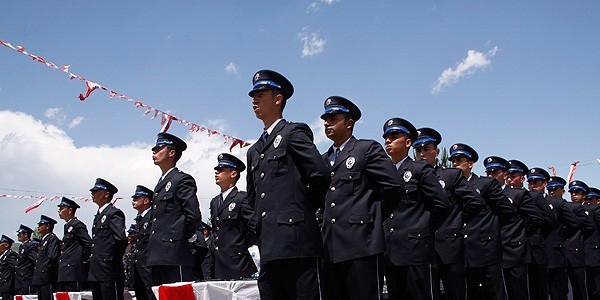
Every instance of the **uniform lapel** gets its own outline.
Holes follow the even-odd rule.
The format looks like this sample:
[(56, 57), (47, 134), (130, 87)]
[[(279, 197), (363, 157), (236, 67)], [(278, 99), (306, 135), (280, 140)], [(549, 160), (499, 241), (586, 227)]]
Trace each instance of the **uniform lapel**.
[(278, 134), (284, 127), (287, 123), (286, 119), (281, 119), (277, 124), (269, 135), (269, 136), (264, 144), (259, 143), (255, 149), (259, 152), (262, 153), (267, 149), (269, 148), (275, 138)]
[(228, 207), (232, 200), (238, 192), (237, 187), (234, 187), (224, 200), (222, 205), (218, 208), (218, 212), (217, 215), (218, 215), (227, 207)]
[(154, 190), (155, 193), (160, 191), (160, 189), (168, 183), (170, 178), (177, 172), (178, 172), (178, 168), (176, 167), (172, 170), (158, 183), (157, 184)]
[(339, 154), (331, 169), (334, 170), (338, 168), (340, 164), (346, 160), (347, 158), (351, 156), (352, 151), (354, 148), (356, 140), (356, 138), (352, 136), (348, 141), (341, 152)]

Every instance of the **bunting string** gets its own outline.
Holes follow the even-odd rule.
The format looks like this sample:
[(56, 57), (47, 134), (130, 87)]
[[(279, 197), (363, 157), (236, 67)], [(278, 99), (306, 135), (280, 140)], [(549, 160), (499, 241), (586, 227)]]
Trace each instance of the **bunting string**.
[[(39, 207), (44, 201), (48, 200), (52, 201), (62, 199), (62, 196), (46, 196), (24, 195), (20, 195), (0, 194), (0, 198), (23, 199), (37, 199), (37, 201), (32, 204), (28, 206), (24, 209), (25, 213), (28, 213), (33, 210)], [(81, 201), (85, 202), (92, 201), (92, 197), (73, 197), (69, 196), (69, 199), (76, 201)], [(111, 203), (114, 205), (118, 200), (125, 199), (121, 197), (114, 197)]]
[(230, 143), (229, 151), (238, 146), (241, 148), (251, 145), (251, 143), (206, 127), (190, 122), (182, 118), (157, 109), (142, 102), (134, 99), (112, 89), (87, 79), (85, 77), (75, 74), (70, 71), (71, 65), (67, 65), (59, 66), (52, 62), (47, 60), (41, 56), (30, 53), (22, 46), (13, 46), (11, 43), (0, 40), (0, 44), (6, 47), (29, 57), (34, 61), (44, 64), (48, 67), (61, 71), (68, 75), (70, 80), (76, 79), (85, 83), (86, 87), (86, 92), (78, 95), (79, 101), (85, 101), (94, 91), (99, 90), (108, 92), (110, 99), (117, 98), (129, 102), (133, 102), (134, 107), (144, 109), (143, 116), (152, 115), (151, 120), (161, 115), (161, 132), (166, 132), (170, 127), (172, 121), (176, 121), (181, 124), (187, 127), (190, 132), (205, 132), (210, 136), (221, 136), (224, 140), (225, 144)]

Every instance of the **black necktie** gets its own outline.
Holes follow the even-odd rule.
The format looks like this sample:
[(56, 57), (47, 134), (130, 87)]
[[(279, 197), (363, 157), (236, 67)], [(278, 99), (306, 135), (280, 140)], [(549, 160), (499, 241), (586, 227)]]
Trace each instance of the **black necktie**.
[(219, 207), (220, 207), (222, 206), (224, 201), (223, 196), (221, 193), (219, 196)]
[(338, 148), (334, 150), (332, 160), (332, 165), (334, 164), (341, 151), (340, 148)]

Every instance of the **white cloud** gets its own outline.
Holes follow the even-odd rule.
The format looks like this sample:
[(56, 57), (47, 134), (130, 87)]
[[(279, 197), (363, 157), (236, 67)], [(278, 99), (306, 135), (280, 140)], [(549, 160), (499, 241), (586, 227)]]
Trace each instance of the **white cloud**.
[[(25, 113), (0, 110), (0, 150), (3, 154), (0, 165), (0, 194), (19, 195), (89, 197), (89, 190), (97, 177), (101, 177), (115, 184), (120, 189), (115, 197), (123, 197), (115, 205), (125, 212), (127, 225), (131, 224), (136, 213), (131, 206), (130, 197), (139, 183), (153, 189), (160, 175), (160, 169), (152, 163), (150, 148), (154, 141), (116, 146), (101, 145), (97, 146), (77, 147), (65, 131), (53, 125), (45, 123)], [(198, 188), (198, 196), (204, 220), (208, 219), (209, 214), (208, 210), (210, 199), (218, 193), (219, 189), (214, 182), (214, 167), (219, 153), (228, 152), (229, 143), (224, 143), (222, 137), (210, 137), (205, 133), (191, 133), (184, 137), (188, 147), (178, 165), (181, 170), (192, 175), (196, 180)], [(14, 232), (21, 223), (35, 226), (41, 213), (58, 219), (56, 201), (46, 201), (37, 209), (25, 215), (24, 208), (37, 201), (34, 199), (0, 198), (3, 210), (10, 213), (4, 214), (0, 223), (0, 232)], [(83, 202), (77, 213), (78, 217), (89, 226), (97, 209), (93, 202)], [(244, 161), (248, 147), (242, 149), (235, 147), (232, 153)], [(238, 184), (239, 189), (245, 190), (245, 172)], [(61, 225), (57, 231), (60, 238), (63, 234)]]
[(315, 12), (320, 10), (321, 3), (325, 4), (330, 6), (337, 2), (341, 1), (339, 0), (321, 0), (319, 1), (315, 1), (311, 2), (307, 8), (307, 12), (309, 13), (311, 12)]
[(58, 123), (62, 122), (66, 119), (66, 115), (64, 113), (61, 108), (49, 108), (45, 111), (44, 115), (46, 118), (57, 121)]
[(491, 63), (491, 58), (500, 50), (496, 45), (494, 48), (485, 53), (472, 50), (468, 50), (466, 58), (461, 62), (457, 64), (456, 69), (448, 68), (443, 71), (434, 84), (431, 93), (434, 94), (438, 93), (446, 87), (454, 84), (462, 78), (473, 74), (477, 71), (486, 69)]
[(231, 62), (225, 67), (226, 72), (228, 73), (237, 74), (238, 72), (238, 67), (235, 63)]
[(298, 35), (299, 40), (303, 42), (302, 57), (312, 56), (323, 52), (327, 40), (319, 37), (318, 33), (314, 32), (308, 32), (309, 27), (304, 27)]
[(80, 116), (73, 119), (68, 126), (68, 127), (72, 129), (73, 128), (77, 127), (84, 119), (85, 118)]

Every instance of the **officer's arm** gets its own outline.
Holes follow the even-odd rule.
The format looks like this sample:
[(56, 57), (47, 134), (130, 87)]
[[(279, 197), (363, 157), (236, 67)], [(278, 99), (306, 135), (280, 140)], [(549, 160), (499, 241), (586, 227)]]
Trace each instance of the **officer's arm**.
[(438, 179), (434, 172), (434, 168), (430, 165), (426, 163), (421, 173), (421, 179), (419, 182), (419, 189), (423, 196), (423, 200), (427, 203), (425, 204), (430, 207), (436, 219), (443, 220), (447, 216), (451, 206), (451, 204), (446, 195), (445, 191), (440, 184)]
[(34, 243), (30, 243), (26, 249), (26, 253), (28, 258), (34, 262), (34, 265), (37, 258), (38, 250)]
[(201, 213), (199, 207), (199, 202), (196, 195), (197, 189), (195, 181), (193, 177), (187, 174), (182, 177), (177, 186), (176, 194), (177, 193), (176, 198), (181, 206), (185, 221), (185, 238), (188, 239), (192, 237), (197, 229), (201, 226)]
[(380, 144), (376, 142), (372, 142), (368, 146), (366, 153), (365, 170), (369, 181), (374, 185), (371, 187), (382, 195), (382, 211), (384, 216), (387, 217), (399, 204), (405, 193), (405, 187), (404, 182), (401, 178), (400, 174), (391, 161)]
[(567, 206), (565, 201), (561, 199), (561, 204), (559, 205), (558, 212), (559, 219), (568, 234), (581, 228), (581, 221), (573, 211)]
[(507, 196), (503, 191), (498, 181), (494, 179), (490, 180), (489, 181), (488, 199), (493, 211), (504, 221), (510, 220), (516, 216), (516, 210), (510, 201)]
[(48, 246), (47, 251), (49, 259), (53, 261), (57, 261), (60, 257), (60, 253), (61, 241), (57, 238), (53, 239), (48, 239)]
[(534, 233), (542, 226), (543, 220), (542, 216), (538, 209), (537, 209), (535, 204), (529, 193), (529, 192), (523, 190), (523, 197), (520, 202), (518, 210), (519, 214), (526, 220), (527, 220), (526, 225), (526, 234), (530, 235)]
[(461, 170), (457, 170), (457, 175), (451, 192), (454, 197), (462, 202), (462, 212), (464, 221), (466, 222), (479, 214), (485, 205), (485, 201), (482, 197), (476, 190), (472, 183), (467, 180)]
[(116, 246), (115, 251), (117, 251), (115, 254), (121, 257), (123, 256), (127, 245), (127, 240), (125, 234), (125, 217), (122, 211), (117, 211), (111, 215), (109, 222), (109, 227), (112, 233), (112, 236), (115, 242)]
[(86, 227), (82, 222), (80, 226), (76, 226), (75, 231), (76, 238), (83, 249), (82, 258), (84, 262), (88, 260), (91, 253), (91, 246), (92, 242), (91, 237), (90, 237)]

